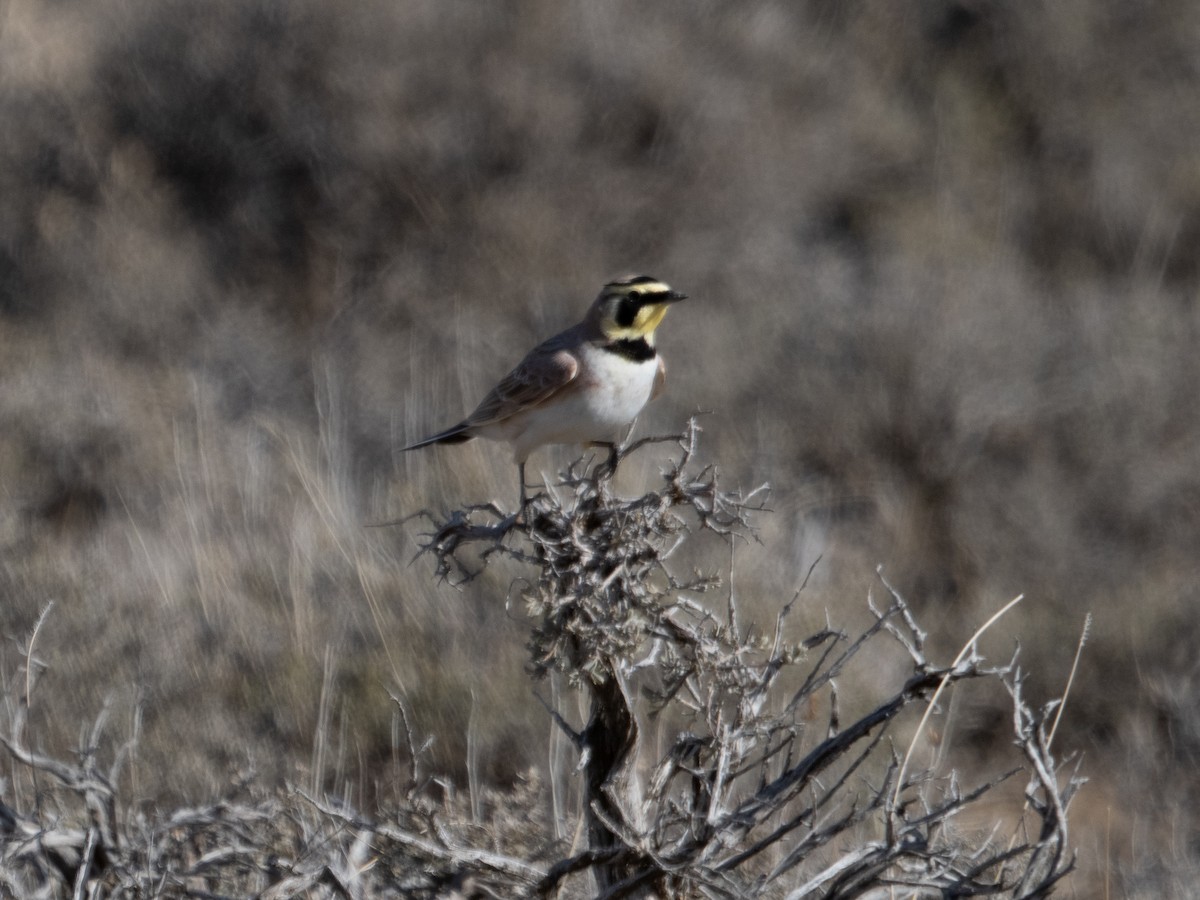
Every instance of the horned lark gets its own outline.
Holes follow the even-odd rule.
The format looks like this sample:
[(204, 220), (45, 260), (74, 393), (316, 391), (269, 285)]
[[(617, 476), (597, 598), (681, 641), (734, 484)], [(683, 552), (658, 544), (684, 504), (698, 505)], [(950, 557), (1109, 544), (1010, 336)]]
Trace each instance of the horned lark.
[(402, 449), (407, 451), (433, 444), (455, 444), (478, 437), (509, 442), (519, 470), (521, 508), (525, 506), (525, 464), (532, 450), (547, 444), (576, 443), (608, 445), (611, 452), (645, 405), (662, 391), (666, 368), (655, 347), (655, 332), (671, 304), (687, 297), (655, 278), (643, 275), (618, 279), (605, 285), (582, 322), (538, 345), (494, 387), (466, 420)]

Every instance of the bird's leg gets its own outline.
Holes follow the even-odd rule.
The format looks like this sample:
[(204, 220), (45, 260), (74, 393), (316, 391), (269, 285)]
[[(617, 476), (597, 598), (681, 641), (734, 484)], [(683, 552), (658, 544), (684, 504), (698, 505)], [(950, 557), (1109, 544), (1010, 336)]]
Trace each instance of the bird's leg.
[(519, 461), (518, 464), (520, 487), (518, 515), (523, 515), (528, 501), (526, 492), (525, 461)]
[(636, 425), (636, 417), (616, 440), (609, 442), (596, 442), (595, 446), (607, 447), (609, 452), (607, 460), (597, 468), (596, 475), (598, 479), (609, 480), (615, 476), (616, 469), (624, 454), (625, 449), (629, 446), (629, 440)]
[(610, 481), (615, 474), (618, 463), (620, 459), (619, 448), (617, 442), (595, 442), (594, 446), (608, 448), (608, 456), (606, 460), (598, 465), (594, 472), (595, 478), (599, 481)]

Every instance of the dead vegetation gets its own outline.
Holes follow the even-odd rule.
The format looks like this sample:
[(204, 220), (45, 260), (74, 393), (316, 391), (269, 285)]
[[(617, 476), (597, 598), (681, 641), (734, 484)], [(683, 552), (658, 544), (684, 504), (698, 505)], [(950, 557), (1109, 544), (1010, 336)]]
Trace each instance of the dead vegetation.
[[(832, 626), (798, 639), (790, 617), (800, 592), (765, 627), (743, 613), (732, 589), (714, 603), (723, 583), (712, 574), (677, 574), (674, 552), (709, 533), (729, 542), (754, 538), (751, 516), (765, 507), (766, 487), (744, 494), (721, 489), (715, 468), (694, 462), (698, 430), (693, 419), (657, 489), (628, 500), (615, 494), (609, 479), (575, 466), (529, 501), (519, 517), (476, 507), (441, 522), (424, 544), (439, 578), (463, 571), (468, 551), (483, 565), (500, 556), (516, 561), (526, 574), (515, 587), (530, 621), (528, 676), (539, 683), (555, 672), (586, 701), (587, 721), (574, 727), (568, 705), (547, 710), (577, 753), (577, 763), (549, 774), (574, 792), (582, 839), (569, 845), (555, 839), (537, 777), (503, 796), (461, 797), (424, 767), (424, 750), (400, 699), (394, 698), (409, 770), (389, 806), (368, 814), (333, 796), (299, 788), (267, 793), (248, 775), (216, 805), (145, 811), (123, 789), (123, 767), (137, 750), (136, 731), (101, 764), (105, 717), (97, 720), (73, 761), (62, 761), (31, 750), (25, 716), (42, 666), (35, 653), (36, 629), (25, 644), (23, 670), (11, 679), (9, 733), (0, 736), (17, 769), (0, 814), (3, 884), (15, 896), (389, 896), (850, 898), (885, 889), (895, 896), (1046, 897), (1074, 865), (1066, 809), (1082, 781), (1053, 756), (1048, 728), (1055, 705), (1036, 711), (1025, 701), (1017, 661), (989, 665), (972, 643), (951, 666), (933, 664), (910, 608), (884, 580), (886, 605), (869, 604), (874, 623), (852, 636)], [(1004, 684), (1011, 706), (1015, 756), (1011, 770), (965, 776), (946, 758), (929, 767), (916, 766), (900, 742), (924, 740), (911, 721), (946, 691), (971, 680)], [(837, 685), (853, 671), (898, 650), (907, 662), (893, 682), (863, 710), (845, 710)], [(1025, 808), (989, 809), (990, 829), (959, 824), (1008, 779), (1023, 781)], [(480, 513), (499, 517), (491, 526), (472, 522)]]

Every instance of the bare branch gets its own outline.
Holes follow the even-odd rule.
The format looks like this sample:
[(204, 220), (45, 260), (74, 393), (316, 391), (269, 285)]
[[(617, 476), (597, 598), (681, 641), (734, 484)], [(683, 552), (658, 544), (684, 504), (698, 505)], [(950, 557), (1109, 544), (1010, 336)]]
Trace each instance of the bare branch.
[[(980, 629), (948, 666), (928, 659), (925, 634), (903, 597), (880, 575), (890, 601), (883, 609), (866, 600), (874, 620), (856, 634), (827, 625), (809, 635), (794, 635), (790, 614), (799, 591), (762, 625), (731, 587), (723, 603), (711, 596), (723, 579), (714, 573), (675, 571), (675, 549), (702, 532), (729, 541), (729, 576), (735, 564), (734, 542), (756, 540), (752, 518), (766, 508), (767, 488), (744, 493), (722, 489), (716, 467), (698, 462), (698, 427), (693, 420), (681, 435), (642, 439), (591, 469), (577, 461), (514, 516), (491, 504), (464, 507), (440, 519), (429, 512), (418, 558), (432, 557), (435, 577), (459, 586), (500, 558), (519, 564), (507, 596), (523, 605), (529, 621), (529, 672), (534, 679), (559, 671), (588, 703), (588, 721), (577, 731), (562, 711), (534, 693), (579, 755), (571, 776), (579, 778), (581, 846), (566, 847), (551, 836), (569, 832), (571, 823), (548, 823), (536, 776), (502, 796), (477, 783), (463, 796), (448, 778), (427, 776), (428, 762), (406, 703), (397, 695), (394, 745), (405, 749), (412, 768), (394, 807), (368, 815), (316, 792), (262, 791), (247, 777), (225, 801), (152, 817), (117, 798), (121, 762), (137, 752), (138, 712), (126, 741), (112, 739), (107, 705), (88, 729), (73, 760), (30, 749), (25, 716), (35, 677), (31, 635), (4, 746), (38, 799), (32, 810), (0, 804), (0, 892), (52, 896), (141, 895), (363, 898), (376, 895), (534, 897), (852, 898), (904, 889), (915, 896), (1044, 898), (1072, 867), (1066, 812), (1082, 779), (1050, 754), (1059, 703), (1035, 711), (1025, 702), (1016, 662), (988, 667), (975, 649)], [(963, 786), (956, 771), (910, 771), (914, 747), (941, 691), (958, 682), (1000, 682), (1008, 694), (1018, 766)], [(983, 837), (956, 828), (961, 815), (1017, 771), (1026, 775), (1025, 804)], [(663, 443), (675, 446), (657, 489), (629, 499), (613, 494), (611, 470), (630, 454)], [(846, 684), (876, 684), (881, 653), (901, 667), (893, 681), (868, 699), (846, 692)], [(892, 732), (900, 722), (917, 725), (901, 758)], [(118, 748), (108, 769), (99, 768), (110, 741)], [(646, 739), (647, 722), (664, 731), (658, 743)]]

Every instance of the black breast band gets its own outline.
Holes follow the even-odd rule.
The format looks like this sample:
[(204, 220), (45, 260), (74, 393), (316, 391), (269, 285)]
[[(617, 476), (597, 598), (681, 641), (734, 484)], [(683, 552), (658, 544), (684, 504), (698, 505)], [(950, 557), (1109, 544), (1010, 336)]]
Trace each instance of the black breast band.
[(601, 345), (602, 349), (613, 353), (635, 362), (643, 362), (654, 358), (657, 354), (655, 348), (643, 338), (636, 339), (626, 339), (610, 341)]

